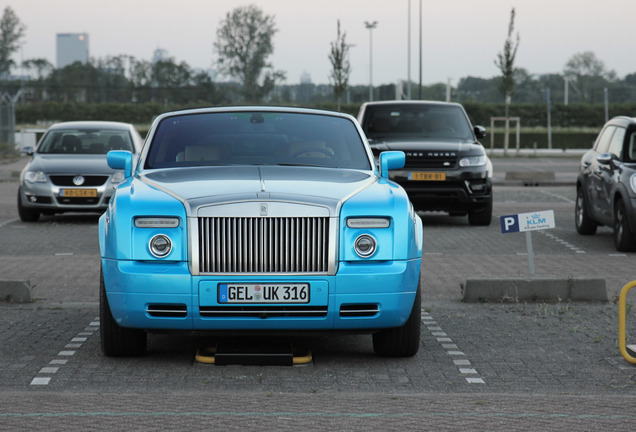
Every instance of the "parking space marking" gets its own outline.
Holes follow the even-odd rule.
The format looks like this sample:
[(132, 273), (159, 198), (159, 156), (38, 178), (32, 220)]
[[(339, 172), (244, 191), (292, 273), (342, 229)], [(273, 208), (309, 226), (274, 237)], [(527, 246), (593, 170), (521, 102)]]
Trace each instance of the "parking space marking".
[(51, 379), (50, 377), (37, 377), (32, 380), (31, 385), (48, 385)]
[(0, 223), (0, 228), (1, 228), (14, 222), (19, 221), (19, 219), (17, 218), (15, 219), (13, 219)]
[[(430, 314), (422, 309), (420, 318), (429, 331), (436, 339), (449, 356), (455, 357), (453, 362), (458, 368), (459, 373), (463, 376), (468, 384), (486, 384), (484, 380), (478, 376), (477, 370), (471, 366), (471, 362), (466, 358), (456, 358), (459, 357), (466, 357), (466, 354), (458, 349), (458, 345), (454, 343), (452, 339), (446, 334)], [(470, 377), (466, 375), (471, 375)]]
[(586, 252), (585, 250), (581, 249), (574, 245), (564, 240), (550, 232), (545, 230), (538, 230), (537, 233), (545, 236), (553, 240), (574, 252), (578, 254), (585, 254)]
[(51, 360), (48, 366), (41, 368), (37, 376), (32, 379), (30, 385), (35, 386), (46, 386), (51, 382), (52, 378), (60, 369), (60, 367), (66, 365), (68, 362), (68, 357), (74, 356), (76, 352), (88, 338), (96, 332), (99, 328), (99, 324), (98, 317), (85, 328), (71, 339), (71, 341), (64, 346), (64, 350), (58, 352), (57, 357)]
[(560, 194), (555, 193), (545, 190), (541, 190), (540, 192), (551, 197), (557, 198), (571, 204), (575, 204), (575, 200), (572, 199), (564, 196)]

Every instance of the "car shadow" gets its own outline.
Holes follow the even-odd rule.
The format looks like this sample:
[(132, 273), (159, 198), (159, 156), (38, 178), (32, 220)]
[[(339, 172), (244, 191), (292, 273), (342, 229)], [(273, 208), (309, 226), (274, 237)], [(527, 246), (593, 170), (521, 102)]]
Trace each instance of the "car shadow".
[(40, 216), (39, 223), (46, 223), (69, 224), (96, 224), (100, 218), (101, 214), (95, 213), (65, 213), (61, 214), (55, 214), (51, 215), (43, 214)]
[(470, 226), (468, 220), (468, 216), (451, 216), (445, 213), (423, 212), (418, 212), (424, 226), (434, 226), (438, 225), (443, 226)]

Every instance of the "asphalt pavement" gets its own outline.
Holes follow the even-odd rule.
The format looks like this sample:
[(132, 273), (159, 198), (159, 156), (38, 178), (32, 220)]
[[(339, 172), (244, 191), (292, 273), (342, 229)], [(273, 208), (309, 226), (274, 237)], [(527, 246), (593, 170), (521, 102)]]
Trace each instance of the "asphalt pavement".
[(602, 277), (607, 283), (608, 303), (564, 301), (551, 302), (507, 301), (480, 303), (462, 303), (462, 287), (468, 278), (527, 278), (528, 260), (521, 237), (502, 234), (495, 219), (490, 227), (470, 227), (464, 219), (424, 213), (425, 245), (422, 269), (422, 332), (420, 353), (412, 359), (384, 359), (373, 356), (370, 338), (358, 336), (301, 339), (312, 349), (313, 361), (308, 365), (296, 367), (214, 366), (195, 362), (193, 352), (213, 342), (202, 336), (151, 335), (146, 357), (118, 360), (102, 356), (99, 349), (97, 215), (44, 217), (37, 225), (20, 223), (15, 206), (17, 176), (26, 158), (0, 164), (0, 280), (30, 280), (34, 302), (25, 304), (0, 303), (0, 430), (159, 430), (215, 428), (226, 430), (442, 430), (630, 430), (636, 419), (636, 369), (621, 357), (617, 345), (618, 313), (615, 301), (620, 288), (629, 281), (636, 259), (634, 254), (614, 254), (610, 230), (602, 229), (593, 237), (578, 236), (572, 229), (573, 187), (578, 167), (577, 156), (525, 155), (521, 157), (494, 157), (495, 217), (523, 211), (555, 209), (557, 229), (534, 234), (536, 272), (539, 277)]

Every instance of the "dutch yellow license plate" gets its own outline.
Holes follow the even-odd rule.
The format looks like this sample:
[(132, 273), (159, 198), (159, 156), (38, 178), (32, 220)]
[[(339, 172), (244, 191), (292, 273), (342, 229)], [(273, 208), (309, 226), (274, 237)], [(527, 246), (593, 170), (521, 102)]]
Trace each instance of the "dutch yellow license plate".
[(446, 181), (446, 173), (442, 172), (409, 172), (409, 180), (418, 181)]
[(97, 197), (97, 189), (60, 189), (60, 197), (71, 197), (75, 198), (80, 197), (84, 198), (85, 197)]

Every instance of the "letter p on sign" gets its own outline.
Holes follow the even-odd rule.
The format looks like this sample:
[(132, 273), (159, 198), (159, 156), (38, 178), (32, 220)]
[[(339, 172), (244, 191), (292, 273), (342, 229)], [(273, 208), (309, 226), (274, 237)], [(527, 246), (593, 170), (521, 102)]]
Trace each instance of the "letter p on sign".
[(519, 232), (519, 224), (517, 215), (510, 215), (506, 216), (500, 216), (501, 229), (502, 233), (506, 233)]

